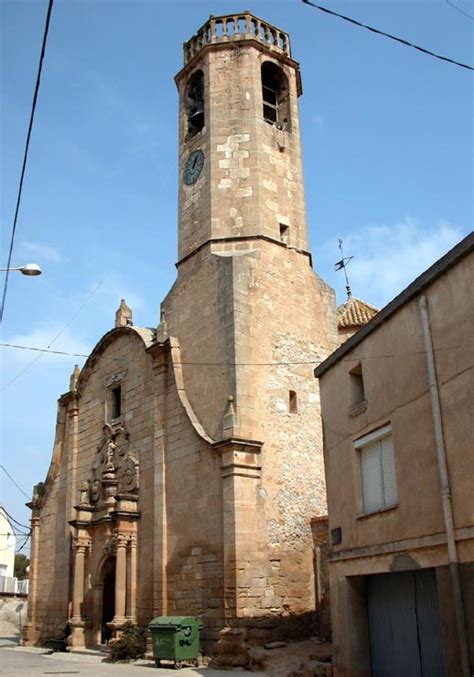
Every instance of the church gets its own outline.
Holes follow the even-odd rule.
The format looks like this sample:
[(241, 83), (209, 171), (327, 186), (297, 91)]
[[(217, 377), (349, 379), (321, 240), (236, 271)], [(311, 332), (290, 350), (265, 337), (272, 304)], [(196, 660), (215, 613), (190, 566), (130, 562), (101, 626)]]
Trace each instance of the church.
[(302, 85), (298, 62), (293, 59), (288, 34), (249, 13), (212, 17), (184, 45), (184, 65), (175, 78), (179, 99), (179, 239), (176, 281), (161, 305), (159, 327), (134, 327), (131, 309), (122, 300), (112, 329), (99, 340), (82, 369), (73, 371), (68, 391), (59, 398), (55, 440), (46, 482), (36, 485), (32, 501), (32, 535), (29, 614), (23, 637), (26, 644), (35, 644), (68, 626), (70, 648), (93, 647), (119, 635), (126, 623), (144, 626), (159, 615), (190, 615), (202, 618), (204, 646), (211, 651), (223, 628), (244, 628), (249, 639), (276, 638), (281, 627), (300, 623), (316, 608), (311, 519), (326, 514), (321, 422), (318, 387), (312, 369), (339, 345), (334, 291), (314, 272), (308, 245), (298, 106)]

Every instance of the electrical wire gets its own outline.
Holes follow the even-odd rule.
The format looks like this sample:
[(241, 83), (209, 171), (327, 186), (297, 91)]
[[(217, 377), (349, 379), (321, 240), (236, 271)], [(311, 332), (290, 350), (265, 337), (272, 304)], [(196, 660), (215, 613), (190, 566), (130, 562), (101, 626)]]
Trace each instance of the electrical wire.
[[(19, 553), (25, 546), (27, 542), (31, 535), (31, 533), (25, 535), (25, 537), (24, 541), (20, 547), (16, 550), (16, 553)], [(13, 547), (14, 549), (16, 546), (16, 542), (2, 548), (0, 548), (0, 552), (7, 550)]]
[(19, 522), (8, 513), (8, 512), (3, 505), (2, 508), (5, 513), (10, 520), (19, 526), (26, 529), (30, 530), (30, 526), (26, 525), (23, 524)]
[(466, 12), (458, 6), (449, 0), (446, 0), (446, 3), (453, 8), (465, 16), (472, 20), (474, 20), (474, 16)]
[[(75, 313), (53, 338), (45, 349), (35, 348), (31, 348), (23, 346), (20, 348), (33, 350), (40, 353), (29, 363), (9, 381), (5, 385), (2, 389), (2, 392), (4, 390), (14, 382), (41, 358), (41, 353), (49, 353), (47, 352), (62, 354), (68, 354), (72, 356), (83, 357), (88, 357), (87, 355), (83, 355), (70, 353), (63, 353), (60, 351), (51, 351), (50, 347), (71, 324), (90, 301), (98, 290), (103, 284), (103, 282), (99, 282), (94, 288), (84, 302)], [(19, 348), (21, 346), (15, 346)]]
[(49, 0), (44, 31), (37, 76), (33, 99), (27, 136), (20, 179), (10, 243), (2, 300), (0, 310), (0, 325), (3, 321), (3, 319), (9, 276), (9, 269), (11, 265), (12, 256), (22, 192), (23, 184), (26, 168), (30, 141), (39, 89), (47, 38), (52, 8), (54, 0)]
[[(189, 366), (207, 366), (211, 367), (236, 366), (266, 366), (319, 365), (323, 361), (309, 360), (304, 361), (284, 361), (262, 362), (205, 362), (181, 361), (179, 364)], [(91, 355), (52, 350), (35, 347), (0, 342), (0, 346), (17, 349), (35, 351), (46, 353), (88, 358)], [(344, 358), (344, 361), (352, 361), (355, 359), (363, 360), (368, 359), (380, 359), (393, 357), (397, 357), (401, 355), (409, 355), (425, 354), (424, 350), (418, 351), (408, 351), (379, 355), (372, 355), (361, 357)], [(472, 341), (467, 343), (451, 346), (447, 346), (435, 348), (435, 352), (446, 350), (454, 350), (464, 348), (472, 345)], [(111, 358), (115, 360), (119, 358)]]
[(19, 554), (23, 548), (25, 548), (28, 542), (31, 537), (31, 531), (27, 536), (23, 544), (17, 549), (16, 554)]
[(0, 469), (2, 469), (7, 476), (22, 494), (23, 494), (29, 501), (31, 497), (26, 494), (23, 490), (17, 483), (14, 479), (2, 464), (0, 464)]
[(454, 60), (450, 58), (440, 55), (401, 38), (395, 36), (358, 21), (349, 17), (314, 3), (310, 0), (301, 0), (301, 2), (330, 15), (335, 16), (348, 22), (382, 36), (390, 39), (399, 43), (417, 50), (427, 55), (435, 58), (469, 70), (474, 71), (474, 67)]
[(36, 347), (28, 346), (6, 343), (0, 343), (0, 346), (8, 347), (17, 349), (33, 351), (37, 351), (37, 352), (53, 354), (87, 358), (89, 356), (86, 354), (81, 354), (63, 351), (40, 348)]

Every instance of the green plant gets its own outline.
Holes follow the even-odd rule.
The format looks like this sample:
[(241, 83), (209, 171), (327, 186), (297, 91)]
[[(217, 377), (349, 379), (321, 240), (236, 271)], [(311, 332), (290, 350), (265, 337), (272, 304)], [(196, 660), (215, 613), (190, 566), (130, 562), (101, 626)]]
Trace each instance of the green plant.
[(14, 568), (14, 576), (21, 580), (27, 577), (27, 569), (29, 565), (29, 559), (22, 553), (18, 553), (15, 555)]
[(127, 661), (141, 658), (145, 655), (146, 647), (146, 628), (142, 628), (137, 626), (130, 626), (125, 628), (120, 639), (110, 644), (110, 659), (113, 661)]

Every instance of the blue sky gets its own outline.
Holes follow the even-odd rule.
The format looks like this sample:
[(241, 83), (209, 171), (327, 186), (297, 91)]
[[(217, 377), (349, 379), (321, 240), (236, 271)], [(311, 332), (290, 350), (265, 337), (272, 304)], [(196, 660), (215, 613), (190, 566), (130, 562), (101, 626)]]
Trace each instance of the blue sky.
[[(160, 303), (174, 280), (177, 245), (177, 97), (173, 78), (182, 65), (182, 45), (209, 17), (243, 10), (246, 6), (227, 1), (141, 0), (55, 0), (13, 256), (15, 266), (35, 260), (45, 272), (34, 280), (11, 274), (1, 341), (87, 354), (103, 334), (111, 328), (121, 296), (133, 307), (135, 325), (157, 326)], [(344, 238), (345, 253), (355, 257), (349, 269), (354, 294), (380, 307), (472, 229), (473, 141), (473, 73), (422, 54), (317, 11), (296, 0), (257, 0), (246, 4), (252, 12), (291, 33), (293, 55), (302, 65), (303, 90), (300, 106), (309, 231), (315, 270), (337, 289), (339, 303), (344, 300), (344, 279), (332, 267), (339, 257), (338, 238)], [(46, 476), (53, 444), (57, 397), (68, 389), (69, 375), (80, 358), (43, 355), (3, 347), (2, 352), (2, 463), (27, 493)], [(46, 10), (47, 0), (3, 0), (1, 4), (2, 266), (5, 264)], [(443, 0), (328, 1), (325, 6), (464, 63), (473, 64), (473, 22)], [(26, 524), (29, 516), (22, 494), (1, 473), (1, 500), (16, 519)], [(474, 4), (468, 0), (454, 0), (462, 10), (474, 14)]]

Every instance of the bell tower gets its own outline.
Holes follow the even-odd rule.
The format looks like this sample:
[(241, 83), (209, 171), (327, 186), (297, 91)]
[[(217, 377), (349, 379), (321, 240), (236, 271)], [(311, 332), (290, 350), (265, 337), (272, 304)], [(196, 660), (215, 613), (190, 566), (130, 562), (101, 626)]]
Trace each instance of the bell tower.
[(297, 100), (302, 91), (299, 64), (291, 58), (289, 35), (246, 12), (241, 15), (213, 17), (184, 45), (185, 67), (175, 76), (179, 94), (179, 163), (180, 181), (179, 204), (179, 259), (188, 256), (205, 243), (219, 241), (246, 242), (260, 237), (300, 250), (307, 251), (307, 230), (302, 171), (299, 119)]
[[(338, 345), (334, 291), (313, 271), (308, 242), (302, 166), (298, 98), (302, 91), (299, 66), (292, 56), (288, 34), (247, 12), (234, 15), (211, 17), (184, 46), (184, 66), (175, 79), (179, 94), (179, 240), (176, 282), (162, 304), (157, 340), (164, 349), (168, 346), (173, 367), (167, 383), (176, 385), (178, 395), (199, 440), (200, 455), (194, 456), (185, 433), (173, 433), (181, 458), (192, 458), (198, 473), (208, 473), (203, 484), (203, 502), (215, 486), (222, 516), (219, 546), (223, 567), (223, 611), (226, 626), (274, 614), (302, 614), (314, 608), (314, 584), (310, 519), (326, 512), (318, 386), (312, 369)], [(178, 530), (168, 533), (168, 539), (183, 539)], [(217, 474), (212, 485), (210, 465)]]

